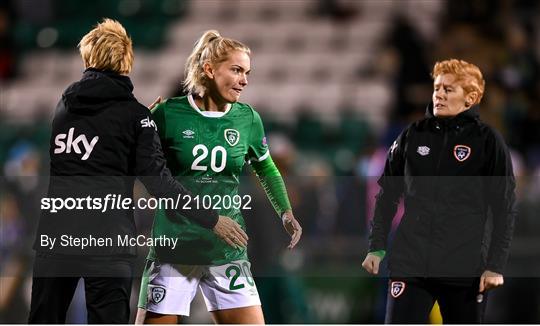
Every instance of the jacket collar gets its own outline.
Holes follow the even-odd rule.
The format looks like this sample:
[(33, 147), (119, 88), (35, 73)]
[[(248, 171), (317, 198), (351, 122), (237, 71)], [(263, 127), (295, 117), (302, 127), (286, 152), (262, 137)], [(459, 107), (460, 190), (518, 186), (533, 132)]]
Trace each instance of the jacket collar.
[(99, 70), (93, 68), (85, 69), (82, 79), (70, 85), (63, 93), (63, 100), (68, 111), (73, 112), (86, 112), (100, 110), (111, 105), (111, 102), (126, 101), (137, 101), (132, 93), (133, 85), (129, 77), (114, 72)]
[(115, 72), (108, 70), (101, 70), (94, 68), (87, 68), (83, 74), (83, 80), (86, 79), (100, 77), (104, 75), (105, 76), (115, 81), (115, 83), (124, 88), (129, 92), (133, 92), (134, 87), (129, 77), (124, 75), (121, 75)]
[(451, 126), (460, 125), (467, 122), (475, 121), (479, 121), (480, 117), (479, 113), (479, 109), (480, 109), (479, 105), (474, 105), (469, 109), (460, 113), (454, 117), (448, 118), (439, 118), (434, 116), (433, 111), (433, 103), (430, 103), (426, 109), (425, 118), (429, 120), (434, 122), (439, 125), (444, 125)]

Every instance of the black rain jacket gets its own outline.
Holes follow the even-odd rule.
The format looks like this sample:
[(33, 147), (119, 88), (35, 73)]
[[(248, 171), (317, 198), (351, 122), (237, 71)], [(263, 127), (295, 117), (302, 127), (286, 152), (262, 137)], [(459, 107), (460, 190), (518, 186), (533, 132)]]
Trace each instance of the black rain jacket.
[[(506, 263), (512, 238), (515, 218), (515, 182), (509, 152), (500, 134), (479, 120), (478, 105), (452, 118), (442, 119), (433, 116), (433, 109), (429, 105), (425, 118), (412, 124), (402, 132), (389, 151), (384, 171), (378, 182), (381, 188), (377, 196), (369, 243), (369, 251), (386, 250), (388, 237), (399, 200), (403, 197), (405, 210), (389, 251), (389, 269), (391, 277), (477, 277), (485, 270), (502, 273)], [(492, 223), (486, 223), (490, 216)]]
[[(110, 200), (106, 211), (82, 209), (64, 209), (54, 213), (43, 206), (34, 247), (38, 251), (58, 254), (107, 256), (136, 254), (136, 246), (118, 245), (118, 237), (132, 237), (137, 236), (133, 213), (134, 202), (128, 209), (119, 208), (118, 203), (126, 198), (133, 198), (134, 179), (138, 177), (152, 196), (176, 199), (178, 195), (190, 194), (172, 176), (166, 164), (156, 127), (147, 108), (138, 102), (132, 93), (133, 87), (129, 77), (106, 71), (86, 69), (81, 80), (70, 85), (64, 92), (57, 106), (52, 124), (52, 131), (50, 143), (50, 179), (48, 197), (59, 198), (71, 198), (101, 197), (102, 202), (107, 195), (114, 195), (117, 200), (115, 206)], [(217, 222), (217, 213), (209, 210), (181, 210), (182, 215), (193, 219), (206, 228), (213, 228)], [(76, 238), (112, 239), (112, 247), (107, 242), (102, 246), (88, 246), (83, 249), (74, 240), (69, 243), (69, 237)], [(42, 236), (57, 238), (54, 250), (42, 246)], [(62, 235), (66, 240), (64, 247), (60, 243)], [(86, 208), (89, 202), (83, 201), (81, 207)]]

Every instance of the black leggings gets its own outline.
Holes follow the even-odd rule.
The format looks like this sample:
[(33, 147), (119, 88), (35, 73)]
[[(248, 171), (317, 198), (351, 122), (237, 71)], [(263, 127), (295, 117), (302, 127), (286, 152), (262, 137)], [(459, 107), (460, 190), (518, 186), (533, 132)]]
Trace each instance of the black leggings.
[(444, 323), (451, 324), (465, 323), (470, 324), (483, 322), (487, 298), (486, 294), (483, 294), (480, 299), (478, 291), (479, 279), (464, 279), (456, 281), (456, 279), (410, 278), (402, 279), (390, 279), (388, 287), (388, 293), (385, 323), (407, 323), (424, 324), (428, 322), (429, 314), (436, 300), (438, 302)]

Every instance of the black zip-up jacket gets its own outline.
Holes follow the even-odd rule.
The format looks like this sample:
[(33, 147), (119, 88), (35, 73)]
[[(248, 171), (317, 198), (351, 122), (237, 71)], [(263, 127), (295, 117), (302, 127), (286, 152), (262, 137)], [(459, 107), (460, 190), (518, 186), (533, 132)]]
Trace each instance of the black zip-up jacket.
[[(388, 234), (401, 197), (404, 201), (405, 211), (389, 250), (389, 269), (391, 277), (477, 277), (485, 270), (502, 273), (507, 260), (513, 232), (515, 214), (515, 184), (509, 152), (500, 134), (480, 120), (477, 105), (450, 119), (435, 118), (429, 105), (425, 118), (412, 124), (402, 132), (390, 149), (383, 174), (378, 182), (381, 188), (376, 198), (376, 204), (370, 237), (369, 251), (386, 250)], [(485, 227), (488, 216), (492, 217), (492, 227)]]
[[(133, 86), (129, 78), (112, 72), (86, 69), (81, 80), (70, 85), (64, 92), (57, 106), (52, 125), (52, 133), (50, 143), (50, 179), (48, 197), (57, 198), (87, 198), (101, 198), (103, 206), (107, 194), (115, 195), (117, 200), (133, 197), (134, 180), (138, 177), (152, 196), (176, 199), (178, 195), (190, 194), (173, 177), (167, 168), (156, 127), (147, 108), (139, 103), (132, 94)], [(118, 243), (118, 237), (133, 237), (137, 235), (133, 214), (134, 202), (126, 209), (111, 208), (113, 196), (109, 196), (108, 209), (104, 211), (86, 209), (88, 202), (81, 202), (82, 209), (64, 209), (54, 213), (43, 207), (34, 247), (38, 251), (60, 254), (121, 255), (134, 255), (137, 247)], [(204, 227), (213, 228), (217, 222), (217, 212), (206, 210), (182, 210), (181, 204), (179, 208), (181, 214), (196, 221)], [(113, 244), (105, 243), (89, 246), (83, 249), (74, 240), (61, 245), (61, 236), (77, 238), (111, 239)], [(44, 235), (57, 240), (53, 249), (42, 244)]]

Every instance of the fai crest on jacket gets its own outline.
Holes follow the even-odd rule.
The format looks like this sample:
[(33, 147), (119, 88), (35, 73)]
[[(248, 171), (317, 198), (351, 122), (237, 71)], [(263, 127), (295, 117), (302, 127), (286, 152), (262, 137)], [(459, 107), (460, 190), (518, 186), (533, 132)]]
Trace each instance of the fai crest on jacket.
[(471, 153), (471, 148), (467, 146), (463, 145), (456, 145), (454, 148), (454, 157), (460, 162), (462, 162), (468, 159)]
[(237, 130), (233, 129), (227, 129), (224, 131), (224, 135), (226, 140), (230, 146), (234, 146), (238, 143), (240, 138), (240, 134)]
[(391, 293), (392, 297), (396, 298), (400, 296), (404, 292), (405, 288), (405, 283), (400, 281), (393, 281), (391, 284)]

